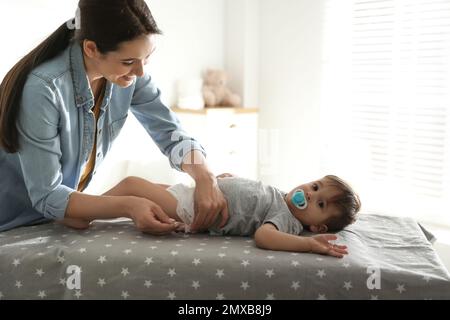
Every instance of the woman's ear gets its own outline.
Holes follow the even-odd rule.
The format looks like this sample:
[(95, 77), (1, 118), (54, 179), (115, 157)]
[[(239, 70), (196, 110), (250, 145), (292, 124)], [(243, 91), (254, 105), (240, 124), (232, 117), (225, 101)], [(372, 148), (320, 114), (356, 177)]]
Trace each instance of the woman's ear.
[(328, 227), (326, 225), (322, 224), (323, 225), (315, 226), (310, 226), (310, 230), (314, 233), (326, 233), (328, 231)]
[(86, 40), (83, 40), (83, 49), (86, 55), (90, 58), (97, 58), (97, 57), (99, 54), (96, 44), (94, 41), (88, 40), (84, 39)]

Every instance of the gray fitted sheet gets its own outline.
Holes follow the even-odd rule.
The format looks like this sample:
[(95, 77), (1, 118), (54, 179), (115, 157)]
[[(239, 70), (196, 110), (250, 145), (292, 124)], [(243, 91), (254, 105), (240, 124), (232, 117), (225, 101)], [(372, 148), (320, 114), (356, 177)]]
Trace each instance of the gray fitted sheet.
[[(269, 251), (256, 248), (253, 239), (241, 237), (214, 237), (204, 234), (191, 235), (177, 234), (161, 237), (145, 235), (135, 230), (130, 220), (96, 221), (88, 231), (75, 231), (54, 223), (16, 229), (0, 233), (0, 299), (198, 299), (203, 300), (226, 299), (252, 299), (256, 300), (275, 299), (450, 299), (450, 276), (418, 224), (413, 219), (363, 214), (355, 224), (338, 233), (339, 242), (348, 245), (349, 255), (342, 259), (313, 254)], [(81, 268), (79, 289), (68, 286), (67, 282), (75, 285), (73, 273), (66, 273), (72, 264)]]

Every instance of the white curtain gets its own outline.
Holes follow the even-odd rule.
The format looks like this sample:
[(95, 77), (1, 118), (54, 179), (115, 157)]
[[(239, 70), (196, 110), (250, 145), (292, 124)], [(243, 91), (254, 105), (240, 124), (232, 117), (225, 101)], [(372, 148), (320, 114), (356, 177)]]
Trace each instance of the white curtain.
[(324, 75), (322, 107), (323, 124), (321, 129), (322, 153), (322, 168), (346, 176), (361, 193), (364, 211), (407, 216), (435, 224), (450, 225), (450, 0), (328, 0), (325, 12)]

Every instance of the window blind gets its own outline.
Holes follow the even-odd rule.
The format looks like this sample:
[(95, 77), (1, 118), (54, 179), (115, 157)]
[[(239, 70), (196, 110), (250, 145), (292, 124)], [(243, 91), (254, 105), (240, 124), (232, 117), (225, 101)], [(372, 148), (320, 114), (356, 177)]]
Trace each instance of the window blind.
[[(364, 208), (368, 211), (408, 216), (439, 224), (450, 224), (450, 38), (450, 0), (355, 0), (331, 1), (326, 4), (324, 31), (324, 84), (323, 113), (324, 125), (322, 137), (322, 169), (342, 172), (355, 180), (361, 188)], [(339, 152), (339, 148), (344, 149), (336, 158), (332, 155)]]

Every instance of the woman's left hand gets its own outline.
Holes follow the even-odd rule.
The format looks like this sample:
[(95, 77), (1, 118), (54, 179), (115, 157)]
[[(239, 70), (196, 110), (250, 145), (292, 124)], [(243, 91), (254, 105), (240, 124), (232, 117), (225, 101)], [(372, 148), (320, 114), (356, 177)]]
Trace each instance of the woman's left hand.
[(228, 207), (227, 202), (222, 193), (218, 185), (217, 180), (213, 175), (209, 177), (196, 181), (196, 185), (194, 199), (194, 207), (195, 217), (191, 227), (191, 232), (196, 232), (203, 231), (213, 226), (213, 225), (217, 220), (217, 218), (220, 214), (221, 218), (220, 228), (221, 227), (225, 226), (229, 218)]

